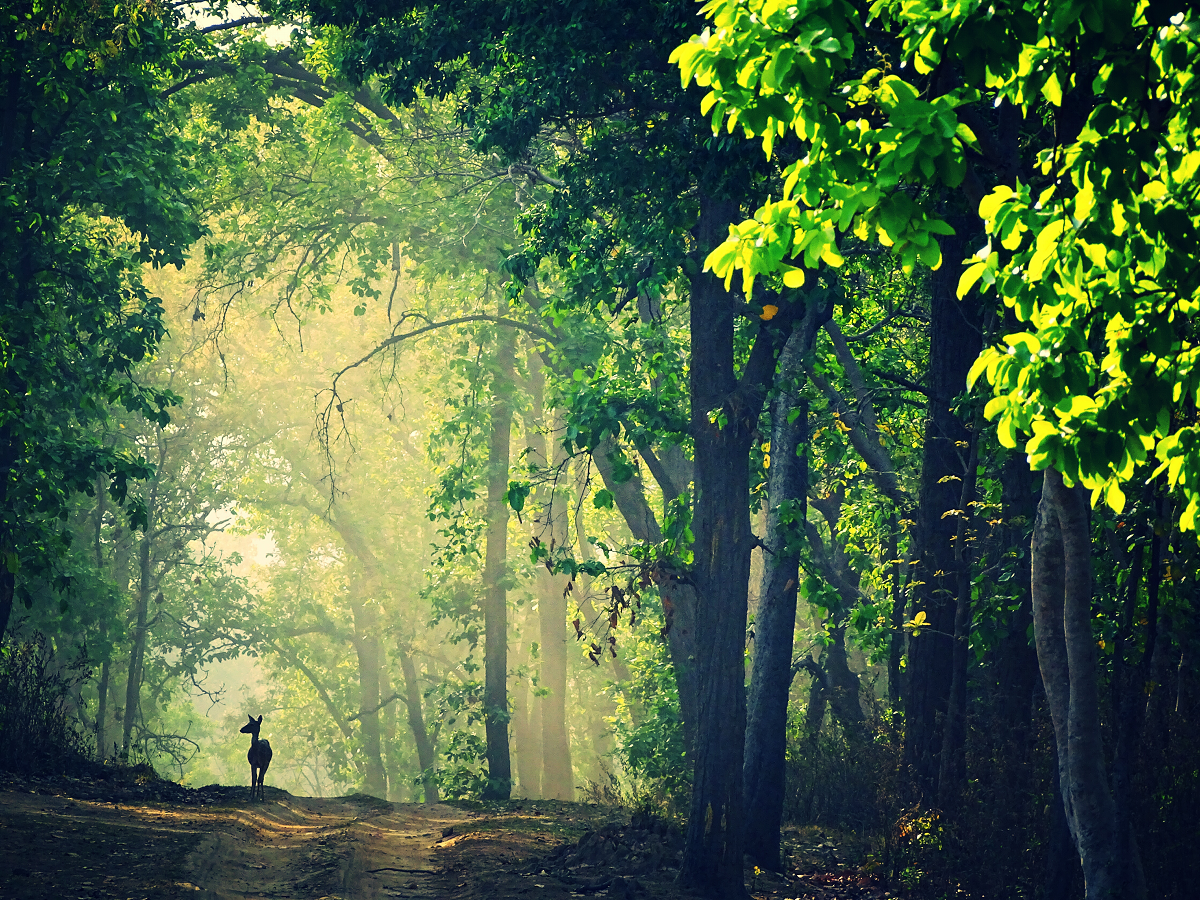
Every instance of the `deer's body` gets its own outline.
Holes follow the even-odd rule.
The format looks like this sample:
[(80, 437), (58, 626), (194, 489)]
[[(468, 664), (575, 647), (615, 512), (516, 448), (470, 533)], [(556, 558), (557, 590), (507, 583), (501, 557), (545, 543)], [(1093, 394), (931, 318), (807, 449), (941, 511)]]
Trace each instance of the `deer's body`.
[(240, 732), (251, 734), (251, 745), (246, 756), (251, 768), (251, 798), (257, 797), (265, 799), (263, 780), (272, 758), (272, 750), (267, 739), (260, 740), (258, 736), (261, 728), (263, 718), (261, 714), (256, 721), (251, 715), (248, 724), (242, 727)]

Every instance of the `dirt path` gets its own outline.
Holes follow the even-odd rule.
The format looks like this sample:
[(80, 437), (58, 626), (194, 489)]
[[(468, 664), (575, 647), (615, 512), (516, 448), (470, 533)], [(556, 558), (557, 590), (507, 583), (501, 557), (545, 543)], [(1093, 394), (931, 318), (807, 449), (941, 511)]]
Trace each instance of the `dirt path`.
[(443, 805), (432, 807), (380, 803), (370, 800), (291, 798), (246, 806), (193, 849), (187, 856), (188, 879), (203, 900), (287, 900), (333, 896), (354, 900), (396, 897), (418, 900), (443, 896), (445, 889), (434, 853), (443, 831), (464, 827), (473, 814)]
[(196, 896), (202, 900), (288, 900), (404, 898), (434, 898), (446, 895), (445, 876), (435, 858), (439, 847), (448, 844), (478, 815), (443, 805), (431, 807), (382, 803), (371, 798), (296, 798), (277, 792), (264, 802), (235, 804), (221, 798), (209, 803), (186, 804), (71, 797), (90, 792), (11, 784), (0, 786), (0, 897), (24, 900), (127, 898), (139, 900)]
[[(683, 836), (661, 819), (635, 825), (621, 809), (551, 801), (515, 801), (470, 807), (393, 804), (362, 796), (331, 799), (299, 798), (268, 788), (266, 801), (249, 802), (247, 788), (212, 786), (195, 791), (151, 778), (139, 780), (123, 777), (94, 779), (0, 777), (0, 900), (391, 900), (587, 900), (695, 900), (674, 882)], [(821, 867), (780, 877), (746, 870), (754, 899), (875, 900), (893, 896), (877, 882), (850, 869)]]

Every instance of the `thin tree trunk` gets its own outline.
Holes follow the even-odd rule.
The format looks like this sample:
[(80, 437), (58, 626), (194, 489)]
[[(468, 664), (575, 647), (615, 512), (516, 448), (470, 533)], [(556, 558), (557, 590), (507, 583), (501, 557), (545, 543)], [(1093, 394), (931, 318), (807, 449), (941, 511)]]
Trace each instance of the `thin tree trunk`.
[(944, 811), (953, 815), (966, 784), (965, 743), (970, 629), (972, 618), (972, 557), (967, 548), (968, 529), (971, 519), (971, 505), (974, 501), (978, 462), (978, 429), (971, 432), (968, 459), (962, 479), (955, 553), (957, 584), (956, 610), (954, 621), (954, 644), (952, 658), (952, 678), (943, 728), (943, 740), (940, 758), (938, 789), (939, 804)]
[[(100, 761), (106, 758), (106, 739), (107, 693), (111, 670), (111, 650), (108, 645), (108, 627), (106, 619), (101, 618), (101, 643), (103, 656), (101, 664), (101, 672), (97, 688), (98, 694), (97, 713), (95, 723), (96, 755)], [(106, 493), (102, 479), (97, 479), (95, 522), (93, 547), (94, 559), (97, 572), (102, 572), (104, 568), (104, 560), (102, 539), (103, 521), (106, 508)]]
[(755, 651), (748, 699), (743, 774), (743, 787), (746, 810), (745, 851), (765, 867), (777, 872), (780, 868), (780, 829), (783, 809), (787, 714), (799, 574), (799, 540), (803, 530), (783, 519), (807, 518), (808, 466), (808, 403), (798, 395), (794, 382), (801, 370), (798, 359), (790, 360), (812, 348), (800, 346), (804, 338), (798, 325), (781, 354), (778, 392), (771, 405), (771, 463), (768, 473), (768, 496), (762, 578), (755, 622)]
[(1055, 730), (1064, 813), (1082, 866), (1087, 900), (1144, 897), (1144, 887), (1128, 882), (1124, 874), (1140, 871), (1132, 834), (1119, 835), (1115, 806), (1106, 775), (1100, 720), (1096, 644), (1092, 628), (1091, 544), (1087, 505), (1079, 489), (1067, 489), (1059, 472), (1049, 469), (1045, 474), (1034, 537), (1033, 572), (1034, 627), (1039, 660)]
[(354, 645), (357, 657), (360, 694), (359, 721), (366, 764), (364, 792), (384, 800), (387, 796), (387, 775), (383, 764), (380, 728), (380, 690), (381, 652), (379, 636), (379, 621), (375, 598), (369, 596), (358, 601), (353, 608), (355, 635)]
[[(539, 567), (535, 576), (540, 642), (540, 682), (545, 691), (534, 699), (541, 711), (541, 798), (570, 801), (574, 796), (574, 777), (566, 718), (566, 670), (567, 666), (566, 589), (571, 580), (569, 575), (553, 573), (544, 567)], [(531, 355), (529, 363), (531, 398), (534, 414), (526, 435), (529, 462), (543, 471), (543, 480), (533, 495), (535, 514), (531, 519), (532, 536), (555, 551), (566, 546), (569, 540), (569, 491), (566, 486), (569, 459), (560, 439), (552, 438), (553, 451), (548, 454), (544, 420), (544, 371), (539, 357)], [(560, 413), (556, 418), (551, 433), (560, 436), (566, 428)]]
[(764, 562), (755, 625), (755, 653), (748, 701), (743, 780), (746, 809), (746, 852), (773, 871), (780, 868), (780, 829), (783, 806), (787, 716), (799, 576), (799, 545), (807, 516), (808, 472), (808, 401), (799, 395), (804, 357), (811, 351), (818, 330), (833, 312), (829, 305), (812, 303), (794, 327), (777, 362), (776, 394), (771, 404), (771, 465), (769, 469)]
[(890, 590), (892, 603), (890, 622), (891, 628), (889, 644), (888, 671), (888, 695), (893, 717), (892, 728), (897, 727), (903, 694), (901, 685), (902, 671), (901, 663), (904, 647), (904, 635), (903, 626), (905, 611), (905, 594), (903, 582), (908, 560), (899, 558), (898, 539), (899, 524), (894, 510), (888, 514), (887, 524), (888, 532), (885, 552), (891, 568)]
[(509, 328), (500, 328), (497, 338), (490, 422), (487, 491), (487, 517), (485, 563), (483, 580), (485, 644), (485, 665), (484, 706), (488, 783), (484, 797), (491, 800), (508, 799), (512, 785), (508, 727), (509, 717), (507, 694), (507, 597), (506, 587), (508, 507), (505, 500), (508, 484), (513, 413), (511, 395), (516, 334)]
[(434, 771), (436, 761), (434, 745), (425, 726), (421, 695), (415, 667), (410, 656), (403, 646), (398, 646), (397, 653), (405, 683), (404, 701), (407, 711), (408, 722), (415, 741), (420, 769), (425, 803), (431, 805), (440, 802)]
[[(542, 763), (541, 794), (543, 798), (569, 801), (574, 799), (574, 776), (566, 714), (567, 635), (566, 622), (567, 601), (565, 592), (570, 576), (552, 574), (542, 567), (537, 574), (538, 605), (542, 663), (541, 669), (542, 683), (548, 692), (540, 697), (542, 717)], [(569, 497), (566, 490), (556, 488), (551, 491), (549, 507), (543, 515), (552, 544), (557, 547), (565, 546), (568, 540), (568, 513)], [(554, 441), (553, 470), (556, 480), (559, 474), (565, 474), (568, 460), (560, 442)], [(556, 432), (566, 424), (558, 420)]]
[[(15, 436), (9, 424), (0, 425), (0, 645), (4, 640), (11, 615), (15, 591), (16, 546), (12, 529), (16, 524), (10, 500), (12, 483), (15, 479), (15, 468), (19, 452)], [(25, 392), (15, 393), (13, 389), (20, 383), (21, 379), (11, 377), (11, 367), (5, 366), (8, 381), (8, 396), (19, 396)], [(11, 384), (14, 379), (18, 384)]]
[[(139, 706), (140, 689), (147, 633), (148, 612), (151, 589), (151, 539), (148, 532), (144, 532), (139, 542), (139, 584), (135, 610), (136, 625), (133, 631), (128, 668), (122, 740), (122, 753), (127, 759), (130, 751), (133, 729)], [(150, 519), (153, 515), (153, 505), (148, 501)]]
[[(694, 752), (699, 691), (699, 665), (697, 653), (696, 609), (698, 603), (694, 586), (683, 580), (669, 579), (658, 585), (666, 619), (667, 642), (678, 693), (686, 754), (691, 759)], [(646, 498), (640, 475), (636, 474), (629, 481), (618, 483), (613, 475), (613, 465), (608, 455), (617, 449), (611, 436), (593, 451), (593, 459), (606, 487), (614, 496), (615, 502), (635, 540), (646, 543), (659, 543), (662, 539), (660, 526)]]
[[(538, 701), (532, 689), (535, 666), (529, 652), (532, 639), (526, 639), (517, 645), (513, 662), (514, 673), (524, 668), (530, 671), (528, 675), (516, 678), (511, 698), (512, 716), (511, 720), (513, 745), (512, 752), (514, 759), (519, 796), (531, 799), (541, 797), (541, 730), (535, 726), (533, 711)], [(532, 624), (527, 620), (522, 631), (532, 630)]]
[[(960, 485), (947, 477), (959, 478), (964, 468), (960, 447), (970, 436), (951, 406), (952, 399), (965, 389), (967, 371), (982, 347), (981, 333), (968, 318), (969, 310), (955, 298), (959, 267), (946, 264), (931, 276), (930, 366), (927, 384), (929, 392), (918, 506), (913, 537), (914, 569), (909, 614), (925, 613), (929, 627), (909, 643), (905, 705), (905, 759), (920, 795), (931, 803), (937, 795), (942, 733), (953, 675), (953, 639), (957, 589), (954, 543), (956, 520), (943, 514), (959, 505)], [(945, 259), (962, 259), (964, 243), (961, 235), (945, 239), (942, 248)]]

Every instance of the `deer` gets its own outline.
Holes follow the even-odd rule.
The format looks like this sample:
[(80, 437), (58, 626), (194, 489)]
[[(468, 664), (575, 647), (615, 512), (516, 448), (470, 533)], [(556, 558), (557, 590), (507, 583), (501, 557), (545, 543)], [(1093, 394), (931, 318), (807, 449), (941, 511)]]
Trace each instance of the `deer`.
[(240, 729), (240, 733), (251, 735), (251, 745), (246, 756), (251, 768), (251, 799), (258, 797), (265, 800), (265, 791), (263, 785), (263, 781), (273, 755), (269, 742), (264, 739), (258, 739), (263, 719), (261, 714), (256, 721), (253, 716), (248, 716), (249, 722)]

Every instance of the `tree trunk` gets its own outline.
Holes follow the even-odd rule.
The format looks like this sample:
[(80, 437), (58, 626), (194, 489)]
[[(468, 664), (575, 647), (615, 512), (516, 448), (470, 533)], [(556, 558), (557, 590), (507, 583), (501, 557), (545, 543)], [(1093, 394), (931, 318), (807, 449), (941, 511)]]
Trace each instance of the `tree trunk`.
[(1136, 885), (1126, 874), (1140, 871), (1132, 833), (1118, 834), (1115, 803), (1108, 787), (1100, 723), (1096, 644), (1092, 628), (1091, 602), (1092, 598), (1091, 549), (1087, 505), (1080, 488), (1066, 489), (1060, 474), (1049, 468), (1045, 473), (1033, 542), (1033, 615), (1038, 657), (1057, 741), (1061, 795), (1067, 823), (1082, 866), (1087, 900), (1110, 900), (1145, 896), (1144, 885)]
[(398, 646), (397, 653), (405, 683), (404, 701), (407, 711), (408, 722), (415, 741), (420, 769), (425, 803), (431, 805), (439, 802), (438, 788), (434, 775), (434, 769), (436, 762), (435, 749), (424, 722), (422, 700), (414, 664), (403, 646)]
[[(565, 591), (571, 580), (569, 575), (552, 573), (546, 567), (539, 567), (535, 576), (540, 640), (540, 683), (547, 692), (533, 699), (541, 711), (541, 798), (571, 801), (574, 796), (574, 777), (566, 718), (567, 629), (566, 624), (567, 600)], [(532, 427), (527, 428), (528, 461), (542, 470), (543, 480), (534, 493), (534, 515), (531, 520), (533, 536), (554, 550), (565, 547), (569, 540), (569, 496), (568, 483), (569, 459), (560, 440), (553, 440), (553, 451), (548, 454), (544, 420), (544, 372), (539, 358), (531, 354), (530, 363), (531, 401), (534, 413)], [(566, 427), (560, 413), (550, 433), (561, 436)]]
[(483, 593), (485, 640), (485, 664), (484, 707), (488, 782), (484, 798), (491, 800), (509, 799), (512, 784), (508, 729), (509, 713), (507, 697), (507, 597), (506, 587), (508, 507), (505, 500), (509, 474), (512, 419), (511, 387), (513, 383), (513, 362), (515, 350), (515, 334), (511, 328), (502, 328), (498, 331), (490, 419), (487, 492), (487, 525)]
[[(104, 760), (106, 756), (106, 739), (107, 694), (111, 673), (111, 649), (108, 644), (108, 628), (106, 619), (101, 618), (101, 642), (103, 657), (101, 664), (101, 672), (97, 687), (98, 695), (97, 711), (95, 723), (96, 756), (98, 760)], [(98, 480), (96, 494), (95, 524), (93, 546), (94, 561), (97, 573), (104, 571), (104, 559), (102, 537), (104, 515), (106, 510), (106, 495), (102, 478)]]
[[(138, 546), (138, 560), (139, 582), (135, 611), (136, 624), (133, 631), (127, 675), (125, 709), (123, 721), (122, 754), (127, 760), (130, 751), (134, 724), (139, 706), (140, 691), (147, 634), (148, 611), (151, 593), (151, 548), (152, 540), (148, 531), (143, 533)], [(147, 522), (153, 523), (155, 483), (151, 482), (147, 494)]]
[[(929, 393), (919, 497), (913, 538), (915, 559), (909, 614), (925, 613), (929, 627), (909, 643), (904, 756), (919, 794), (929, 803), (936, 799), (942, 743), (942, 725), (947, 709), (952, 678), (957, 585), (954, 545), (956, 518), (943, 514), (959, 505), (965, 454), (958, 445), (965, 447), (970, 435), (951, 407), (952, 400), (964, 390), (969, 368), (981, 350), (981, 332), (968, 320), (969, 310), (955, 298), (959, 267), (947, 263), (931, 276), (930, 364), (927, 385)], [(944, 239), (942, 251), (946, 260), (962, 259), (964, 242), (960, 235)]]
[[(517, 672), (523, 668), (530, 670), (528, 675), (516, 678), (511, 700), (512, 710), (512, 738), (514, 746), (513, 752), (519, 796), (526, 798), (537, 798), (541, 796), (541, 729), (534, 727), (533, 709), (538, 701), (532, 689), (534, 664), (529, 652), (530, 639), (526, 639), (516, 646), (513, 669)], [(532, 629), (531, 624), (527, 621), (522, 631)]]
[[(795, 326), (781, 352), (777, 366), (776, 395), (771, 404), (771, 463), (768, 473), (768, 498), (763, 572), (755, 621), (755, 652), (748, 700), (743, 781), (746, 810), (746, 852), (772, 871), (780, 868), (780, 828), (783, 808), (787, 718), (799, 574), (798, 544), (804, 530), (795, 524), (807, 519), (808, 467), (808, 401), (798, 395), (803, 372), (803, 357), (811, 351), (818, 330), (833, 310), (823, 303), (811, 305)], [(789, 522), (781, 521), (782, 504), (790, 505)], [(784, 552), (789, 539), (796, 546), (793, 553)]]
[(972, 616), (972, 555), (968, 551), (968, 533), (975, 494), (978, 463), (978, 430), (971, 432), (968, 458), (962, 481), (955, 544), (956, 578), (957, 582), (954, 624), (954, 643), (952, 655), (952, 675), (939, 762), (938, 797), (942, 810), (953, 816), (967, 781), (965, 751), (969, 646)]
[[(692, 279), (690, 305), (691, 347), (691, 429), (695, 447), (694, 582), (696, 589), (696, 667), (699, 678), (695, 734), (695, 762), (690, 813), (679, 880), (682, 884), (722, 898), (746, 897), (743, 875), (742, 779), (746, 707), (744, 658), (748, 583), (752, 542), (749, 512), (749, 450), (763, 400), (740, 396), (734, 370), (734, 301), (717, 278), (704, 272)], [(702, 199), (697, 235), (701, 255), (722, 240), (739, 211), (736, 203)], [(774, 371), (773, 354), (763, 380), (768, 383)], [(756, 343), (765, 339), (765, 328), (758, 336)], [(750, 377), (751, 363), (747, 363), (745, 378)]]
[[(697, 603), (695, 588), (684, 580), (667, 579), (658, 586), (666, 620), (668, 650), (674, 672), (679, 700), (685, 750), (690, 760), (694, 751), (699, 699), (699, 671), (697, 657), (696, 609)], [(616, 483), (609, 454), (617, 450), (615, 441), (610, 437), (594, 450), (593, 458), (607, 488), (614, 496), (615, 502), (635, 540), (646, 543), (659, 543), (662, 539), (660, 526), (646, 498), (640, 475), (636, 474), (630, 481)]]
[[(11, 486), (15, 478), (15, 468), (19, 454), (16, 438), (10, 425), (0, 425), (0, 644), (2, 644), (9, 624), (15, 593), (16, 544), (11, 530), (16, 524), (14, 511), (11, 506)], [(6, 396), (14, 396), (14, 385), (6, 384)]]
[(907, 573), (907, 556), (903, 559), (899, 558), (897, 516), (894, 510), (888, 516), (885, 554), (891, 569), (890, 590), (892, 605), (890, 620), (891, 629), (889, 643), (888, 670), (888, 696), (892, 714), (892, 729), (898, 728), (899, 714), (903, 696), (901, 663), (904, 647), (904, 635), (903, 626), (905, 611), (905, 599), (904, 580)]
[[(568, 638), (566, 624), (567, 601), (565, 590), (570, 579), (567, 575), (552, 574), (544, 568), (539, 568), (537, 576), (538, 606), (541, 643), (541, 681), (548, 693), (540, 696), (542, 717), (542, 762), (541, 797), (548, 799), (570, 801), (574, 799), (574, 776), (566, 717), (567, 661)], [(549, 527), (549, 539), (555, 547), (565, 546), (568, 541), (568, 517), (569, 497), (566, 490), (557, 489), (557, 479), (542, 522)], [(566, 472), (568, 460), (559, 442), (555, 442), (553, 457), (555, 477)]]
[[(778, 392), (771, 405), (771, 463), (768, 473), (768, 496), (763, 572), (755, 621), (754, 658), (748, 699), (743, 774), (743, 789), (746, 808), (745, 851), (767, 869), (780, 870), (780, 829), (783, 808), (787, 715), (799, 575), (799, 529), (781, 520), (781, 504), (790, 504), (789, 515), (804, 520), (807, 515), (808, 467), (808, 403), (799, 397), (793, 382), (801, 368), (789, 364), (789, 353), (803, 354), (809, 347), (792, 347), (803, 339), (797, 327), (781, 355)], [(790, 553), (784, 549), (789, 539), (795, 548)], [(800, 412), (793, 422), (788, 420), (793, 410)]]
[(365, 597), (353, 606), (355, 633), (354, 645), (357, 657), (360, 694), (359, 721), (363, 750), (366, 760), (364, 792), (380, 799), (387, 798), (387, 775), (383, 764), (380, 728), (380, 676), (382, 659), (379, 636), (380, 627), (375, 597)]

